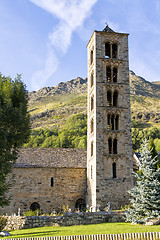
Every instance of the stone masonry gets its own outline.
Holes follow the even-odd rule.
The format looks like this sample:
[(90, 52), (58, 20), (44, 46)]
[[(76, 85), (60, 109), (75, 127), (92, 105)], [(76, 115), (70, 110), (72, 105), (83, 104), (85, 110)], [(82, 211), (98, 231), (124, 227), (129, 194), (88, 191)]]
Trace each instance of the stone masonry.
[(12, 195), (12, 199), (9, 207), (0, 208), (0, 215), (7, 213), (9, 214), (18, 213), (18, 208), (20, 208), (21, 213), (30, 209), (32, 209), (31, 204), (33, 207), (39, 206), (40, 210), (44, 213), (49, 213), (55, 210), (60, 211), (63, 205), (67, 206), (73, 210), (75, 209), (77, 200), (84, 201), (85, 203), (86, 189), (86, 149), (54, 149), (50, 148), (46, 149), (42, 148), (41, 149), (35, 148), (37, 149), (21, 149), (20, 155), (14, 167), (13, 171), (14, 183), (10, 193)]
[(132, 155), (131, 132), (130, 96), (129, 85), (128, 43), (128, 34), (114, 32), (114, 31), (107, 26), (103, 31), (95, 31), (92, 36), (88, 44), (88, 120), (87, 173), (88, 188), (87, 191), (88, 195), (87, 200), (87, 204), (91, 206), (91, 210), (95, 211), (97, 207), (101, 209), (105, 207), (107, 202), (111, 202), (111, 206), (113, 209), (117, 209), (128, 203), (128, 196), (127, 192), (133, 185), (132, 173), (133, 169)]

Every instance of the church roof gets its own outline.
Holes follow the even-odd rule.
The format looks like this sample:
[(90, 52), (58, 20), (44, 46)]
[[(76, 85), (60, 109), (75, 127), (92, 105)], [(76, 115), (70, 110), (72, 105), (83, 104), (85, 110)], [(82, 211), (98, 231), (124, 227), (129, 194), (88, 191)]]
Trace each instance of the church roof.
[(16, 163), (14, 167), (20, 168), (25, 167), (25, 168), (34, 167), (49, 167), (60, 168), (58, 167), (65, 168), (86, 168), (87, 162), (87, 153), (86, 149), (82, 149), (64, 148), (22, 148), (21, 150), (20, 148), (19, 156)]
[(102, 30), (105, 32), (115, 32), (110, 28), (108, 26), (107, 24), (106, 27)]

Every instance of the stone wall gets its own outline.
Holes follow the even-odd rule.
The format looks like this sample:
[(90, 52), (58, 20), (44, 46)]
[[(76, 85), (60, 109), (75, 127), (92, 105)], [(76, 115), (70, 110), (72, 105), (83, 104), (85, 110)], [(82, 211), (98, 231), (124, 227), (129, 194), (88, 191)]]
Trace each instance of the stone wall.
[(8, 221), (5, 230), (23, 229), (39, 227), (48, 226), (63, 226), (82, 225), (93, 224), (109, 222), (123, 222), (124, 220), (124, 214), (123, 212), (119, 213), (114, 212), (108, 213), (100, 212), (94, 213), (86, 212), (84, 213), (72, 213), (64, 214), (63, 216), (53, 217), (41, 216), (37, 217), (33, 216), (32, 217), (20, 216), (11, 216), (13, 217), (8, 216)]
[[(13, 196), (9, 207), (0, 208), (0, 214), (6, 214), (10, 215), (14, 213), (18, 213), (19, 207), (21, 212), (28, 211), (33, 203), (38, 203), (40, 207), (40, 211), (43, 213), (50, 213), (54, 210), (60, 211), (63, 205), (67, 206), (73, 210), (75, 209), (76, 201), (79, 199), (83, 199), (85, 202), (86, 188), (86, 169), (80, 168), (72, 168), (36, 167), (28, 167), (20, 168), (16, 167), (13, 171), (15, 178), (15, 182), (13, 186), (9, 193)], [(51, 178), (53, 179), (52, 182), (53, 184), (51, 186)]]

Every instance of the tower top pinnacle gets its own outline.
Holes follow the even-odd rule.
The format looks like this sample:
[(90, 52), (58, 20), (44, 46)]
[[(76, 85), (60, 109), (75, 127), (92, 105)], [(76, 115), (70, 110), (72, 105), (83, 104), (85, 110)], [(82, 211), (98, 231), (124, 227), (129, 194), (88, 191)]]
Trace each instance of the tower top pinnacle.
[(105, 32), (114, 32), (111, 28), (110, 29), (107, 23), (106, 22), (106, 27), (102, 30)]

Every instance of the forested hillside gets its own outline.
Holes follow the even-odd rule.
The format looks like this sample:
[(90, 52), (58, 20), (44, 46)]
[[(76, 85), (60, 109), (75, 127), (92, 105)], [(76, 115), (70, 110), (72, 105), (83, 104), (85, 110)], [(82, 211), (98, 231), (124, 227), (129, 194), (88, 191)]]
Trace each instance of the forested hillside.
[[(29, 92), (29, 111), (31, 116), (32, 128), (33, 129), (30, 141), (25, 147), (71, 147), (86, 148), (86, 135), (87, 129), (86, 125), (87, 101), (87, 78), (83, 79), (80, 77), (64, 83), (60, 83), (55, 87), (47, 87), (34, 92)], [(160, 150), (160, 86), (159, 82), (148, 82), (143, 78), (138, 76), (132, 71), (130, 71), (131, 101), (133, 148), (135, 150), (139, 148), (142, 138), (147, 137), (147, 138), (152, 137), (156, 144), (157, 150)]]

